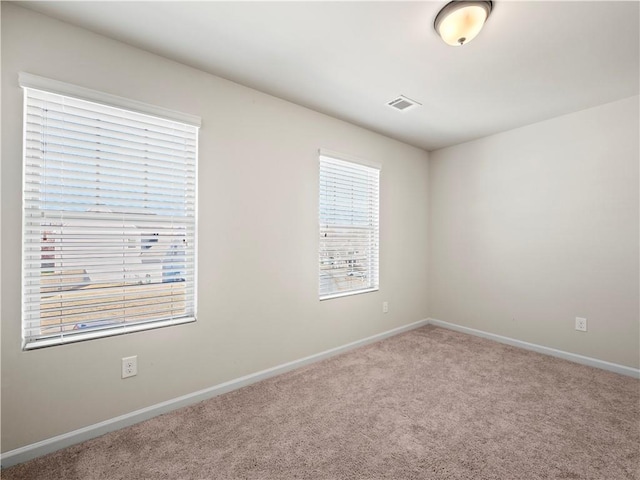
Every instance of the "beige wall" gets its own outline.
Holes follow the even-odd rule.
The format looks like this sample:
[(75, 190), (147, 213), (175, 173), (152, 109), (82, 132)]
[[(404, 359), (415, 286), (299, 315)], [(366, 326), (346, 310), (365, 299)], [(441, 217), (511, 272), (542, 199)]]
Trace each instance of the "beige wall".
[[(626, 99), (431, 153), (429, 163), (429, 317), (517, 339), (636, 368), (640, 364), (639, 296), (639, 97)], [(588, 318), (588, 333), (574, 331), (575, 316)]]
[[(428, 317), (633, 367), (639, 367), (638, 96), (439, 151), (430, 154), (360, 128), (3, 2), (2, 9), (2, 177), (1, 208), (2, 446), (3, 452)], [(201, 116), (199, 218), (199, 322), (192, 324), (28, 352), (20, 351), (21, 151), (22, 94), (16, 82), (19, 70)], [(327, 148), (381, 163), (381, 292), (321, 302), (317, 298), (317, 148)], [(139, 376), (120, 380), (120, 357), (138, 354)], [(588, 317), (589, 331), (585, 334), (573, 330), (574, 316)], [(390, 313), (381, 314), (381, 301), (390, 301)]]
[[(355, 126), (12, 5), (2, 1), (2, 450), (6, 451), (251, 373), (426, 318), (427, 170), (427, 153)], [(192, 324), (26, 352), (20, 351), (21, 151), (22, 94), (17, 82), (19, 70), (138, 100), (202, 117), (199, 166), (199, 322)], [(317, 236), (318, 148), (327, 148), (381, 163), (381, 287), (379, 292), (318, 302)], [(120, 380), (120, 357), (138, 354), (139, 376)], [(390, 302), (390, 313), (382, 314), (381, 303)]]

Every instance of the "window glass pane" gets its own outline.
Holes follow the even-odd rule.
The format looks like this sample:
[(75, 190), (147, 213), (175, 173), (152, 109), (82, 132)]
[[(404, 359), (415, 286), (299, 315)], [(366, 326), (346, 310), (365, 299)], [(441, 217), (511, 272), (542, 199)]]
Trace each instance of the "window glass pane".
[(320, 155), (319, 212), (319, 295), (321, 299), (378, 289), (379, 237), (379, 169)]
[(25, 87), (24, 149), (23, 336), (25, 349), (185, 322), (195, 320), (195, 232), (196, 164), (198, 128), (175, 121)]

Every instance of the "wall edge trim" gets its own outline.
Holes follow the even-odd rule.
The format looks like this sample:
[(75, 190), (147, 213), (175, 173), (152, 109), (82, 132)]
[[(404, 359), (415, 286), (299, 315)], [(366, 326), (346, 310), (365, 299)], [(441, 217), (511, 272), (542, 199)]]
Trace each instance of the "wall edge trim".
[(1, 468), (6, 468), (56, 451), (128, 426), (136, 424), (162, 414), (215, 397), (220, 395), (287, 372), (393, 336), (427, 325), (429, 319), (424, 319), (386, 331), (305, 357), (250, 374), (194, 392), (162, 402), (94, 424), (14, 449), (0, 454)]
[(480, 330), (432, 318), (428, 318), (428, 324), (480, 337), (501, 343), (544, 354), (567, 360), (572, 362), (597, 368), (640, 379), (640, 369), (635, 368), (573, 353), (564, 351), (503, 336)]

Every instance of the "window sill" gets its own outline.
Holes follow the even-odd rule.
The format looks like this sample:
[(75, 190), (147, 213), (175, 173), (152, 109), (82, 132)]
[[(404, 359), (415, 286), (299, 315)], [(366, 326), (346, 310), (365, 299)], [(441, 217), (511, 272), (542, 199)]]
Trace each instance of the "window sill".
[(320, 296), (319, 299), (321, 301), (349, 296), (356, 295), (373, 292), (378, 291), (380, 287), (371, 288), (360, 290), (344, 292), (330, 294), (328, 295)]
[(32, 350), (47, 347), (66, 344), (124, 334), (135, 332), (142, 331), (195, 322), (196, 317), (185, 317), (183, 318), (157, 321), (149, 323), (143, 323), (128, 325), (124, 324), (120, 326), (106, 328), (102, 330), (98, 329), (81, 333), (63, 334), (31, 341), (26, 341), (23, 346), (23, 350)]

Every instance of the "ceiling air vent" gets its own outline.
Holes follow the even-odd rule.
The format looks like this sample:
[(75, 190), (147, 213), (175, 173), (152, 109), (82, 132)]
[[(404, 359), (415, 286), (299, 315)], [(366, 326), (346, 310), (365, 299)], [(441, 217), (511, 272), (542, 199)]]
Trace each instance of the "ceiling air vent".
[(421, 104), (402, 95), (393, 100), (387, 103), (387, 105), (397, 110), (402, 111), (406, 111), (416, 106), (420, 106)]

